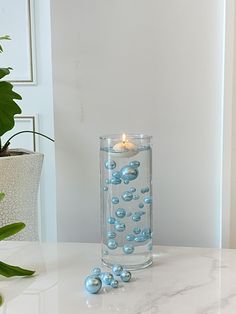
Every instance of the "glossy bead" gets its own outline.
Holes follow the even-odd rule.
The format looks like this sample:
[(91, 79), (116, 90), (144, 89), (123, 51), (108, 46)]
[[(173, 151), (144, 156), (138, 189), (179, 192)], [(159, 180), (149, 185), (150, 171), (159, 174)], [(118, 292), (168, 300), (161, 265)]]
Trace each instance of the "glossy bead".
[(133, 241), (135, 237), (134, 235), (130, 233), (131, 234), (127, 234), (126, 239), (128, 241)]
[(110, 179), (106, 179), (105, 182), (107, 184), (111, 183), (110, 182)]
[(121, 177), (121, 176), (120, 172), (116, 172), (112, 173), (112, 176), (115, 178), (120, 179)]
[(132, 244), (128, 243), (123, 246), (123, 250), (125, 254), (132, 254), (134, 250), (134, 246)]
[(147, 240), (145, 236), (141, 235), (137, 235), (139, 236), (135, 237), (134, 241), (137, 242), (145, 242)]
[(124, 180), (124, 184), (128, 185), (129, 184), (129, 180)]
[(147, 187), (141, 189), (141, 193), (144, 193), (142, 194), (149, 192), (149, 188)]
[(122, 183), (121, 179), (117, 178), (113, 178), (115, 177), (111, 178), (110, 182), (112, 183), (110, 184), (117, 185)]
[(116, 231), (121, 232), (123, 232), (124, 231), (126, 226), (124, 225), (126, 224), (122, 223), (119, 222), (115, 224), (115, 227)]
[(113, 231), (108, 231), (107, 234), (107, 238), (112, 239), (116, 238), (116, 233)]
[(99, 292), (102, 286), (102, 282), (100, 278), (96, 276), (88, 276), (87, 278), (86, 276), (85, 283), (85, 289), (90, 293), (95, 294)]
[(120, 276), (121, 272), (123, 271), (123, 267), (120, 265), (116, 264), (112, 266), (112, 271), (115, 275)]
[(118, 288), (119, 284), (118, 280), (114, 279), (113, 279), (110, 284), (112, 288)]
[(118, 245), (117, 241), (113, 239), (109, 239), (107, 243), (108, 248), (112, 250), (116, 249)]
[(109, 217), (107, 221), (107, 223), (111, 224), (115, 224), (116, 220), (114, 217)]
[(98, 275), (98, 277), (101, 273), (101, 269), (99, 267), (94, 267), (96, 268), (93, 268), (91, 273), (93, 274), (91, 275)]
[(122, 199), (125, 201), (131, 201), (133, 198), (133, 194), (131, 192), (127, 191), (122, 194)]
[(139, 207), (141, 210), (144, 206), (144, 204), (142, 203), (141, 204), (140, 202)]
[(125, 209), (121, 208), (119, 208), (115, 211), (117, 212), (115, 213), (118, 218), (124, 218), (126, 216), (126, 212)]
[(133, 161), (129, 163), (129, 166), (134, 168), (138, 168), (140, 166), (140, 162), (138, 161)]
[(138, 211), (137, 213), (141, 216), (147, 213), (144, 211)]
[(108, 191), (108, 187), (106, 185), (103, 189), (104, 191)]
[(133, 195), (133, 199), (136, 200), (137, 200), (141, 197), (137, 194), (135, 195)]
[(123, 180), (127, 180), (131, 181), (136, 179), (138, 175), (138, 170), (135, 168), (128, 166), (126, 166), (121, 169), (121, 177)]
[(105, 163), (105, 168), (109, 170), (111, 170), (115, 168), (116, 166), (116, 162), (112, 160), (107, 160)]
[(140, 214), (136, 212), (137, 213), (133, 214), (132, 219), (133, 221), (137, 222), (141, 220), (141, 215)]
[(133, 233), (136, 234), (140, 234), (141, 233), (141, 229), (139, 227), (135, 227), (134, 229), (133, 227)]
[(131, 278), (131, 273), (129, 271), (125, 270), (124, 269), (120, 276), (121, 280), (124, 282), (129, 282)]
[(146, 237), (146, 239), (152, 238), (151, 237), (152, 233), (150, 228), (144, 228), (142, 231), (142, 235)]
[(112, 197), (112, 203), (114, 204), (118, 204), (119, 202), (119, 198), (117, 197)]
[(105, 285), (110, 285), (112, 281), (114, 278), (112, 274), (107, 272), (103, 274), (102, 280)]
[(147, 204), (152, 204), (152, 198), (150, 197), (145, 197), (144, 199), (144, 203)]
[(128, 190), (132, 193), (136, 192), (136, 188), (132, 187)]

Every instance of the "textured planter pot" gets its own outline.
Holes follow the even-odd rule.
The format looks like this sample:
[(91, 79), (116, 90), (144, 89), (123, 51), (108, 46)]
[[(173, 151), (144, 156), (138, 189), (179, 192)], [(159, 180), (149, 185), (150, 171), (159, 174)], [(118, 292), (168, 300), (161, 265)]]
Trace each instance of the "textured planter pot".
[(26, 224), (26, 228), (12, 238), (15, 240), (39, 240), (38, 229), (38, 191), (43, 159), (43, 154), (20, 149), (10, 150), (14, 155), (7, 157), (0, 157), (0, 192), (5, 192), (5, 198), (0, 204), (0, 227), (7, 224), (21, 221)]

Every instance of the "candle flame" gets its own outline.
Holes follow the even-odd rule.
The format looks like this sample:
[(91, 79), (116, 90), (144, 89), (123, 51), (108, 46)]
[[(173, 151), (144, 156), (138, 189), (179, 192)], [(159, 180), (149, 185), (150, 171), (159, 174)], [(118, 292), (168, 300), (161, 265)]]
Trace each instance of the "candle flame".
[(125, 143), (126, 141), (126, 134), (123, 133), (122, 136), (122, 142)]

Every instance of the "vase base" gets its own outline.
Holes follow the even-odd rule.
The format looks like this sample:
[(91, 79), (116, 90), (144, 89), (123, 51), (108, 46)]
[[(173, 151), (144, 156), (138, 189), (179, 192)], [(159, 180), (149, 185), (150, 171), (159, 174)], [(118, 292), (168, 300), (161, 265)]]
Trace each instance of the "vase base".
[(152, 265), (153, 261), (152, 256), (150, 259), (143, 263), (139, 264), (124, 264), (121, 262), (115, 262), (115, 261), (112, 263), (107, 261), (102, 258), (102, 264), (109, 268), (113, 268), (111, 267), (115, 264), (118, 264), (122, 265), (124, 269), (132, 271), (144, 269)]

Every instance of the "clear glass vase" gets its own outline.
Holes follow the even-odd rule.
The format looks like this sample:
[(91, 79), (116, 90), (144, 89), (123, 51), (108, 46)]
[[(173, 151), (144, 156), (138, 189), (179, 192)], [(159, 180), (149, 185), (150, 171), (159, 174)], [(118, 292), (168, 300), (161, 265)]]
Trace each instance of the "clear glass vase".
[(115, 134), (115, 135), (100, 136), (100, 159), (101, 221), (102, 243), (102, 262), (106, 265), (110, 267), (115, 264), (121, 264), (127, 269), (132, 270), (144, 268), (152, 264), (152, 160), (151, 137), (143, 134)]

